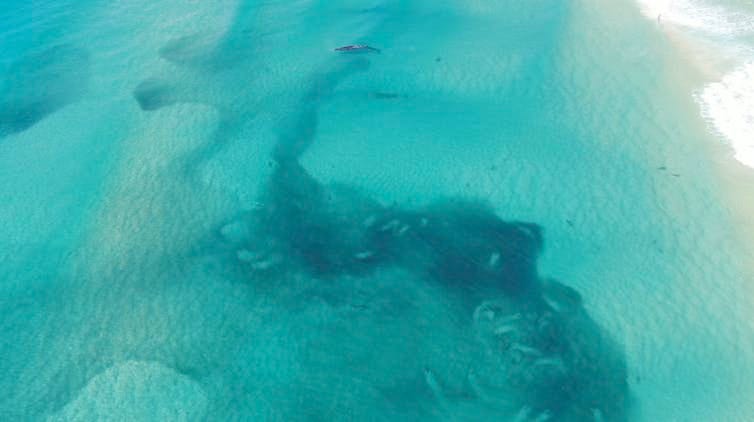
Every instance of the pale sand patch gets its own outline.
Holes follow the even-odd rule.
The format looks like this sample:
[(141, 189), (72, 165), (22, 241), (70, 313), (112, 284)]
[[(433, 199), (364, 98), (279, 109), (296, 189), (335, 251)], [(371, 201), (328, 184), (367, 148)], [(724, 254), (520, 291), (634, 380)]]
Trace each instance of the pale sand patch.
[(131, 135), (122, 141), (121, 157), (106, 189), (98, 214), (93, 221), (88, 247), (84, 248), (86, 257), (84, 266), (91, 268), (93, 263), (101, 263), (106, 267), (98, 270), (118, 272), (132, 264), (156, 263), (170, 255), (183, 253), (210, 229), (223, 205), (202, 194), (201, 186), (189, 178), (182, 167), (186, 156), (192, 151), (207, 142), (212, 142), (212, 134), (216, 127), (217, 115), (213, 108), (192, 104), (169, 107), (146, 115), (140, 125), (132, 130)]
[(48, 418), (48, 421), (127, 421), (131, 422), (144, 421), (194, 421), (205, 420), (208, 401), (206, 394), (199, 383), (157, 362), (135, 361), (127, 361), (116, 364), (93, 377), (81, 390), (76, 398), (55, 414)]

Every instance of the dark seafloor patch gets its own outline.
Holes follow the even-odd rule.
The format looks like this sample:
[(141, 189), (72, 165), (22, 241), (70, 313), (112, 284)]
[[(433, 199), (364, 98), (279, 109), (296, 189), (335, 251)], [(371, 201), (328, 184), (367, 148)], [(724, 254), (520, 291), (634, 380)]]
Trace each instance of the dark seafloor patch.
[[(328, 284), (337, 280), (370, 277), (372, 273), (396, 269), (410, 274), (413, 279), (440, 286), (448, 297), (460, 304), (478, 341), (478, 355), (471, 366), (463, 395), (468, 400), (489, 401), (493, 396), (510, 415), (534, 419), (550, 417), (556, 420), (626, 420), (628, 405), (627, 369), (621, 349), (588, 315), (576, 290), (556, 281), (542, 278), (537, 272), (537, 259), (543, 247), (542, 229), (536, 224), (502, 221), (485, 202), (448, 200), (417, 210), (385, 207), (348, 186), (327, 186), (320, 183), (297, 162), (316, 135), (319, 103), (348, 75), (365, 69), (365, 65), (340, 62), (319, 75), (311, 90), (303, 95), (297, 116), (281, 131), (273, 156), (276, 167), (261, 199), (262, 206), (238, 222), (251, 228), (251, 235), (231, 240), (232, 248), (246, 251), (240, 261), (251, 272), (274, 283), (287, 273), (302, 275)], [(427, 369), (426, 382), (428, 397), (445, 394), (431, 369)], [(325, 301), (336, 303), (340, 300), (331, 291)]]
[(7, 75), (0, 88), (0, 138), (27, 130), (51, 114), (82, 97), (86, 89), (90, 75), (89, 54), (84, 50), (64, 43), (37, 53), (32, 53), (13, 63), (7, 71)]
[(133, 92), (134, 97), (142, 110), (149, 111), (157, 110), (163, 107), (169, 106), (179, 102), (177, 88), (164, 81), (157, 79), (147, 79), (138, 84)]
[[(577, 292), (564, 284), (539, 276), (536, 263), (543, 246), (542, 230), (537, 224), (504, 221), (484, 202), (445, 200), (419, 210), (383, 206), (352, 187), (322, 185), (298, 161), (317, 135), (319, 106), (345, 77), (368, 68), (367, 60), (339, 57), (312, 78), (310, 89), (303, 94), (296, 113), (279, 128), (278, 140), (272, 154), (274, 170), (256, 209), (227, 224), (223, 242), (237, 264), (253, 275), (254, 283), (269, 283), (268, 290), (284, 280), (305, 278), (320, 282), (324, 286), (309, 299), (344, 307), (350, 300), (333, 287), (379, 280), (375, 273), (396, 271), (416, 282), (437, 286), (460, 307), (458, 311), (475, 338), (475, 349), (462, 391), (445, 391), (440, 374), (427, 367), (387, 385), (374, 385), (397, 415), (427, 418), (439, 406), (426, 403), (461, 397), (485, 407), (499, 407), (507, 417), (522, 420), (626, 420), (629, 406), (626, 363), (621, 349), (588, 315)], [(240, 72), (254, 68), (255, 43), (248, 38), (251, 19), (236, 19), (232, 28), (216, 42), (198, 35), (177, 39), (159, 50), (161, 58), (194, 70), (204, 70), (204, 85), (218, 78), (213, 74), (231, 69)], [(143, 110), (154, 110), (181, 100), (203, 102), (205, 87), (190, 83), (181, 91), (170, 83), (149, 79), (135, 88), (134, 95)], [(251, 114), (244, 104), (213, 104), (225, 115), (221, 121), (234, 122)], [(330, 388), (326, 384), (351, 375), (312, 373), (317, 390), (311, 401)], [(373, 305), (366, 299), (349, 305), (355, 314), (364, 313)], [(393, 309), (392, 316), (401, 314), (396, 309), (411, 305), (404, 302), (393, 304), (387, 299), (378, 309)], [(244, 1), (238, 13), (241, 17), (254, 16), (255, 5)], [(221, 146), (232, 129), (220, 131), (213, 145)], [(394, 95), (377, 93), (375, 99), (392, 99)], [(307, 305), (299, 304), (290, 312), (298, 312)], [(301, 388), (307, 389), (307, 379), (300, 379)], [(197, 156), (210, 156), (205, 148)]]

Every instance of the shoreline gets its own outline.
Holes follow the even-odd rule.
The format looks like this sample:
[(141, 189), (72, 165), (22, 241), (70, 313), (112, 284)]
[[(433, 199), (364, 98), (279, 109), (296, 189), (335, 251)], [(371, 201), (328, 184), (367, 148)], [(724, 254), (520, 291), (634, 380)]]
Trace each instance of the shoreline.
[(731, 221), (738, 233), (736, 241), (743, 248), (742, 255), (744, 261), (741, 269), (749, 278), (754, 279), (754, 223), (751, 218), (754, 213), (754, 196), (751, 191), (754, 187), (754, 168), (748, 166), (735, 158), (736, 150), (731, 141), (722, 134), (715, 130), (712, 123), (705, 116), (698, 96), (708, 84), (718, 82), (728, 73), (735, 69), (735, 64), (723, 54), (716, 54), (714, 44), (686, 32), (669, 22), (657, 22), (658, 29), (666, 38), (669, 44), (677, 53), (675, 58), (688, 65), (692, 71), (685, 75), (678, 75), (676, 88), (688, 93), (683, 106), (698, 117), (692, 123), (705, 139), (700, 144), (705, 150), (705, 154), (713, 168), (713, 172), (719, 182), (725, 202), (726, 210), (731, 214)]

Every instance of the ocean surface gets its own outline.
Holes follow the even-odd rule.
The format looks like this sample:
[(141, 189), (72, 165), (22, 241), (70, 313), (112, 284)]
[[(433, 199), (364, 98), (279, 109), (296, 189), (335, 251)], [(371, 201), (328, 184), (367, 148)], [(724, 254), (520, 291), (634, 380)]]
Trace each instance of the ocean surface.
[[(162, 0), (5, 0), (0, 15), (0, 421), (409, 420), (468, 421), (754, 421), (754, 287), (752, 249), (712, 151), (721, 144), (729, 148), (729, 165), (754, 165), (754, 6), (750, 0), (615, 0), (289, 0)], [(364, 43), (380, 51), (338, 53), (335, 47)]]
[(690, 52), (694, 60), (703, 62), (709, 80), (706, 85), (695, 90), (694, 94), (702, 114), (708, 122), (711, 130), (728, 143), (733, 149), (737, 160), (749, 167), (754, 167), (754, 139), (751, 134), (754, 129), (754, 0), (721, 0), (717, 1), (683, 0), (639, 0), (646, 17), (656, 19), (673, 31), (680, 43), (694, 45)]

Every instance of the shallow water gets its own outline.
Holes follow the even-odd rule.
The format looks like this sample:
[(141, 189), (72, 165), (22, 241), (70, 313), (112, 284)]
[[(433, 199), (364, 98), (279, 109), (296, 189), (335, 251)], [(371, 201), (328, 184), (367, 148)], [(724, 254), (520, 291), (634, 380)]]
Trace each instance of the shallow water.
[(694, 46), (688, 49), (691, 62), (701, 63), (706, 71), (706, 84), (695, 89), (694, 96), (710, 130), (730, 147), (735, 158), (747, 167), (754, 167), (754, 143), (750, 134), (754, 127), (754, 34), (754, 3), (750, 0), (730, 0), (713, 2), (702, 0), (639, 0), (645, 14), (651, 19), (656, 19), (669, 30), (673, 31), (680, 42)]
[[(314, 1), (272, 2), (228, 0), (206, 4), (174, 0), (157, 3), (134, 0), (123, 2), (33, 2), (0, 11), (0, 62), (0, 217), (5, 223), (0, 238), (0, 420), (492, 420), (750, 420), (754, 412), (754, 332), (746, 241), (740, 238), (705, 145), (714, 141), (677, 79), (682, 58), (662, 31), (631, 2), (566, 1)], [(382, 52), (343, 56), (332, 49), (352, 42), (373, 45)]]

